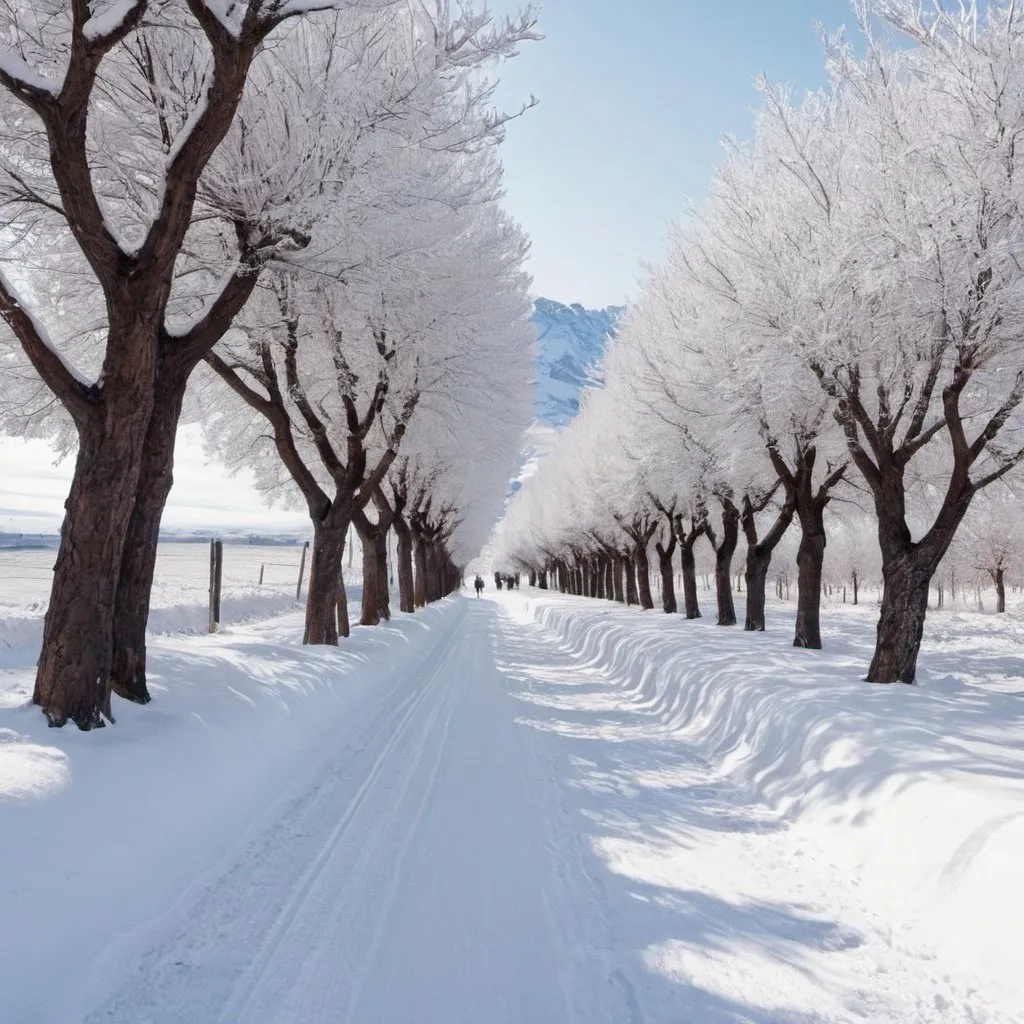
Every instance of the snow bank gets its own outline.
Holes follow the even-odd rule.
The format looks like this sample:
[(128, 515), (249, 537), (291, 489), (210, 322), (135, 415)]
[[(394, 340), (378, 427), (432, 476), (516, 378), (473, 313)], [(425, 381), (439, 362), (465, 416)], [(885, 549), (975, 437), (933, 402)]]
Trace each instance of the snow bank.
[[(340, 648), (302, 648), (299, 613), (258, 624), (227, 629), (215, 636), (156, 636), (148, 652), (153, 703), (144, 709), (114, 698), (118, 726), (87, 733), (48, 729), (39, 710), (27, 703), (32, 683), (31, 669), (0, 673), (0, 1022), (69, 1024), (110, 991), (126, 954), (146, 947), (148, 936), (177, 919), (206, 882), (241, 854), (250, 838), (324, 770), (330, 754), (359, 740), (376, 715), (402, 698), (405, 679), (437, 645), (445, 643), (464, 602), (451, 600), (381, 627), (356, 630)], [(7, 622), (9, 637), (22, 628)]]
[(620, 680), (632, 699), (668, 737), (690, 744), (719, 772), (830, 852), (838, 885), (852, 885), (888, 911), (909, 940), (965, 966), (1000, 990), (1024, 1014), (1024, 992), (1019, 980), (1024, 891), (1024, 687), (1020, 645), (1007, 640), (1020, 635), (1016, 622), (975, 632), (970, 615), (938, 622), (939, 649), (922, 654), (919, 686), (876, 687), (861, 681), (873, 645), (874, 616), (833, 610), (825, 619), (825, 652), (792, 649), (791, 620), (775, 607), (771, 633), (749, 634), (700, 621), (535, 592), (505, 597), (510, 611), (556, 631), (585, 668)]

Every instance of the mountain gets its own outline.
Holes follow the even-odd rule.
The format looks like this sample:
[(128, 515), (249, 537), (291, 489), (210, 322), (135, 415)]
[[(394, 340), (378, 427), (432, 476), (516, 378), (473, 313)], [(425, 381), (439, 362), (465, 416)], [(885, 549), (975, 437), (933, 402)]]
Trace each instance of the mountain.
[(538, 333), (538, 354), (536, 362), (535, 413), (542, 423), (557, 427), (565, 426), (578, 412), (580, 389), (587, 384), (601, 386), (600, 365), (608, 338), (613, 334), (624, 310), (622, 306), (610, 306), (603, 309), (587, 309), (575, 303), (568, 306), (546, 298), (537, 298), (531, 319)]

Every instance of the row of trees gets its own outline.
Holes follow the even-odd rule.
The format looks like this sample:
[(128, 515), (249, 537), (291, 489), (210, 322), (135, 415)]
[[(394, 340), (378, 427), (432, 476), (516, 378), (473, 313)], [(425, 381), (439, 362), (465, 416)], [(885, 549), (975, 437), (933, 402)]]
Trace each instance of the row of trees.
[[(176, 429), (182, 417), (203, 421), (209, 445), (235, 467), (250, 466), (270, 496), (299, 495), (309, 511), (314, 537), (304, 640), (329, 645), (349, 631), (341, 560), (350, 524), (361, 536), (364, 559), (363, 623), (389, 615), (383, 554), (389, 529), (397, 533), (403, 610), (451, 588), (500, 504), (528, 414), (529, 342), (525, 238), (500, 209), (501, 169), (495, 153), (510, 116), (495, 112), (485, 69), (536, 36), (532, 11), (501, 21), (468, 2), (385, 0), (23, 0), (0, 8), (0, 183), (7, 248), (0, 275), (0, 314), (11, 330), (3, 363), (3, 426), (56, 438), (76, 454), (33, 696), (54, 726), (72, 720), (85, 730), (110, 719), (110, 693), (146, 703), (145, 633), (161, 515), (171, 487)], [(485, 394), (506, 412), (499, 421), (483, 403)]]
[(870, 513), (883, 586), (876, 649), (866, 678), (878, 683), (913, 682), (932, 579), (978, 495), (992, 488), (989, 508), (1016, 517), (1006, 491), (1024, 454), (1024, 213), (1016, 147), (1024, 126), (1024, 8), (1014, 3), (960, 4), (956, 11), (911, 0), (866, 0), (853, 4), (861, 34), (856, 47), (840, 36), (826, 41), (830, 85), (796, 103), (783, 89), (761, 82), (764, 102), (750, 146), (730, 141), (706, 202), (671, 232), (667, 262), (651, 270), (642, 295), (606, 356), (606, 389), (589, 394), (579, 417), (517, 496), (502, 527), (500, 552), (578, 592), (635, 599), (650, 608), (649, 560), (657, 555), (667, 610), (674, 610), (672, 559), (681, 558), (685, 614), (697, 615), (694, 545), (709, 543), (715, 562), (719, 624), (737, 622), (729, 576), (741, 534), (746, 543), (747, 629), (765, 629), (765, 586), (773, 552), (793, 525), (799, 530), (796, 645), (820, 648), (819, 608), (827, 533)]

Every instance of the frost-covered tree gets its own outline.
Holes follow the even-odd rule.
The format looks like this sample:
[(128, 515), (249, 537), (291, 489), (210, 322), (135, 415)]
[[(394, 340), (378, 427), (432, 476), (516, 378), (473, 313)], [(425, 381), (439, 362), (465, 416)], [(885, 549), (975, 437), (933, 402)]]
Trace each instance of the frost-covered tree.
[(200, 180), (231, 127), (253, 67), (270, 36), (316, 8), (384, 10), (388, 0), (259, 0), (228, 4), (211, 0), (118, 0), (91, 4), (84, 0), (12, 0), (0, 9), (0, 184), (11, 232), (21, 229), (38, 245), (55, 236), (70, 260), (69, 281), (102, 297), (102, 319), (95, 331), (98, 348), (89, 372), (77, 367), (28, 298), (51, 284), (7, 267), (0, 278), (0, 313), (32, 366), (75, 426), (77, 456), (45, 624), (34, 697), (54, 726), (72, 720), (85, 730), (109, 718), (113, 632), (122, 555), (138, 488), (155, 399), (182, 362), (193, 364), (214, 345), (251, 292), (257, 267), (279, 238), (239, 231), (217, 287), (196, 317), (175, 322), (176, 268), (198, 226)]

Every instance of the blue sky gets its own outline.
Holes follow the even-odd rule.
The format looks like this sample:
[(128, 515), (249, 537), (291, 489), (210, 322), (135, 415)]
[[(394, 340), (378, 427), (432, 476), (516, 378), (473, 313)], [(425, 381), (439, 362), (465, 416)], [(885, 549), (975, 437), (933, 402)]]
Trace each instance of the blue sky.
[[(510, 126), (503, 154), (507, 175), (507, 208), (523, 225), (533, 241), (531, 265), (536, 293), (556, 300), (600, 307), (636, 296), (640, 260), (659, 261), (667, 224), (681, 213), (688, 198), (702, 198), (719, 153), (723, 133), (749, 138), (758, 97), (752, 82), (759, 72), (801, 90), (818, 87), (826, 81), (817, 20), (831, 31), (854, 22), (846, 0), (544, 0), (539, 24), (547, 39), (524, 47), (520, 56), (500, 69), (499, 102), (510, 110), (533, 92), (541, 104)], [(522, 6), (513, 0), (491, 0), (495, 12), (512, 12)]]

